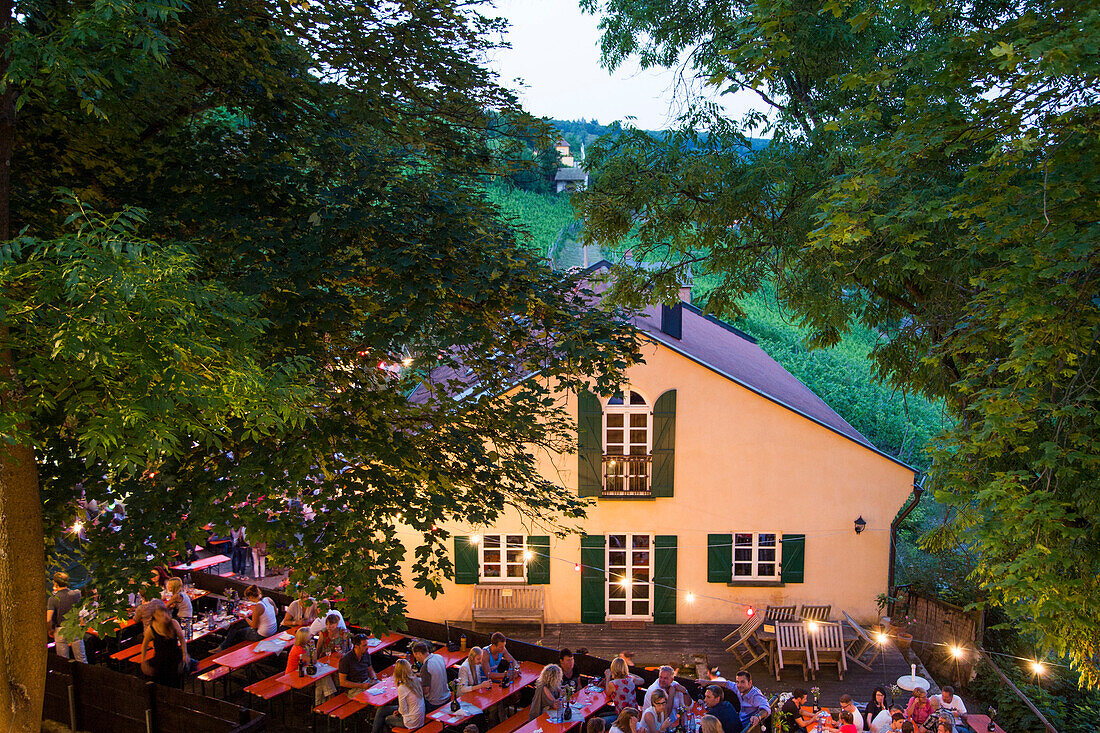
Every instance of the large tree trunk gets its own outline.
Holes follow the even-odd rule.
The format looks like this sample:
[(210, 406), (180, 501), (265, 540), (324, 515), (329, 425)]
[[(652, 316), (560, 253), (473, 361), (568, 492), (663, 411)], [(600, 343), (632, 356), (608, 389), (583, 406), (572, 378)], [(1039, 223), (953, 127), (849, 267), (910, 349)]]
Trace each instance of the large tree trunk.
[[(40, 730), (45, 678), (45, 566), (42, 519), (34, 451), (29, 445), (12, 446), (0, 442), (0, 731), (35, 733)], [(0, 96), (0, 242), (10, 240), (10, 177), (15, 131), (15, 91), (7, 87)], [(15, 378), (12, 354), (6, 347), (8, 330), (0, 325), (0, 372), (13, 387), (0, 393), (0, 411), (8, 413), (18, 412), (18, 403), (22, 396)], [(5, 53), (0, 65), (0, 77), (7, 71), (13, 15), (13, 0), (0, 0), (0, 45)]]
[[(36, 732), (40, 730), (46, 667), (44, 588), (45, 568), (42, 521), (34, 453), (28, 446), (5, 446), (0, 455), (0, 731)], [(10, 370), (10, 354), (0, 351), (0, 365)], [(18, 396), (8, 393), (0, 396), (3, 403)], [(8, 410), (8, 404), (3, 404), (0, 409)]]

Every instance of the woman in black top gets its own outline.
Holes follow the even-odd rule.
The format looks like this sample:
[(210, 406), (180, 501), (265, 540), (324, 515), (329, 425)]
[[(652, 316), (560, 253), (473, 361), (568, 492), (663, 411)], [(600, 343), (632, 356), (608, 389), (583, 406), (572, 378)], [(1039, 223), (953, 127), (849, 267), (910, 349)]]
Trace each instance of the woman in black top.
[[(154, 601), (153, 617), (151, 622), (145, 629), (142, 646), (142, 669), (145, 674), (151, 676), (154, 682), (167, 686), (179, 688), (181, 686), (183, 669), (190, 661), (187, 651), (186, 638), (178, 622), (172, 619), (164, 603), (160, 601)], [(146, 652), (151, 643), (155, 654), (151, 661), (146, 659)]]
[(871, 700), (867, 705), (865, 711), (865, 722), (864, 731), (871, 731), (871, 723), (878, 714), (887, 707), (886, 692), (883, 686), (876, 686), (872, 694)]

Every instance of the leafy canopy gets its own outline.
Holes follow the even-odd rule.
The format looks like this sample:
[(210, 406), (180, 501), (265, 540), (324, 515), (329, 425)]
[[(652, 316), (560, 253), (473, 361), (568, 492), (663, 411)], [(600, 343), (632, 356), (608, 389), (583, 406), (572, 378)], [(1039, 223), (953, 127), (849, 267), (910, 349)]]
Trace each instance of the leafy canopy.
[[(55, 243), (67, 233), (72, 205), (54, 201), (63, 186), (100, 211), (131, 211), (106, 226), (123, 226), (140, 206), (141, 236), (156, 244), (157, 271), (184, 266), (171, 242), (187, 242), (186, 277), (198, 287), (224, 288), (225, 302), (208, 302), (205, 318), (249, 329), (263, 366), (284, 364), (289, 396), (309, 395), (304, 416), (274, 422), (269, 407), (277, 407), (278, 392), (258, 390), (271, 404), (252, 404), (257, 383), (239, 383), (245, 414), (232, 413), (206, 433), (186, 417), (170, 389), (148, 406), (130, 403), (130, 394), (119, 394), (122, 417), (97, 428), (94, 445), (130, 445), (128, 429), (143, 409), (162, 409), (173, 428), (158, 440), (175, 448), (132, 471), (139, 458), (92, 450), (92, 437), (58, 429), (110, 396), (94, 381), (67, 391), (44, 328), (18, 323), (19, 363), (43, 386), (30, 417), (38, 452), (47, 537), (60, 563), (75, 559), (90, 567), (105, 608), (116, 592), (147, 577), (146, 567), (201, 540), (210, 521), (220, 530), (244, 524), (252, 541), (268, 541), (272, 564), (294, 568), (294, 578), (318, 595), (340, 586), (349, 618), (378, 627), (402, 624), (401, 563), (411, 564), (416, 585), (434, 592), (450, 570), (444, 522), (491, 523), (507, 506), (559, 532), (585, 505), (535, 471), (538, 451), (568, 449), (574, 432), (556, 389), (594, 381), (604, 391), (639, 354), (621, 313), (594, 309), (591, 295), (575, 276), (550, 273), (540, 258), (517, 247), (517, 232), (485, 196), (485, 181), (517, 169), (518, 157), (543, 124), (528, 117), (480, 64), (500, 24), (479, 14), (476, 2), (302, 4), (199, 0), (163, 13), (144, 13), (143, 5), (92, 3), (97, 12), (141, 13), (158, 40), (157, 52), (132, 59), (124, 43), (114, 53), (75, 31), (84, 10), (27, 2), (20, 31), (42, 48), (63, 34), (90, 56), (85, 63), (101, 82), (88, 109), (80, 85), (39, 81), (51, 73), (43, 57), (29, 54), (19, 82), (26, 93), (13, 170), (12, 220), (26, 238)], [(220, 354), (188, 348), (188, 322), (169, 309), (149, 315), (175, 321), (147, 345), (155, 357), (146, 369), (184, 391)], [(116, 531), (103, 522), (89, 528), (73, 559), (56, 543), (74, 519), (79, 491), (101, 503), (125, 499), (127, 518)], [(61, 286), (40, 294), (61, 320), (75, 307)], [(423, 539), (410, 553), (394, 537), (398, 522), (417, 530)], [(75, 361), (96, 345), (74, 338), (62, 342)], [(417, 383), (434, 375), (432, 398), (409, 400)], [(97, 307), (106, 314), (125, 307), (122, 295), (108, 297)], [(233, 321), (232, 302), (248, 306), (250, 318)]]
[[(943, 528), (924, 539), (930, 548), (965, 540), (978, 555), (973, 578), (1042, 649), (1069, 656), (1087, 685), (1100, 683), (1100, 528), (1095, 521), (1100, 497), (1097, 345), (1100, 334), (1100, 204), (1095, 194), (1100, 183), (1100, 11), (1086, 3), (919, 0), (705, 0), (701, 2), (586, 0), (587, 9), (602, 13), (604, 61), (613, 66), (636, 54), (644, 65), (670, 65), (686, 57), (691, 68), (725, 92), (751, 90), (764, 109), (735, 123), (707, 105), (697, 105), (680, 129), (657, 141), (636, 131), (589, 149), (598, 183), (582, 201), (592, 238), (614, 244), (633, 234), (647, 253), (712, 274), (719, 280), (708, 305), (725, 315), (739, 315), (739, 300), (769, 281), (817, 346), (834, 345), (856, 322), (883, 335), (872, 354), (879, 379), (946, 402), (953, 422), (936, 443), (930, 474), (937, 498), (952, 508)], [(622, 279), (619, 298), (632, 303), (651, 285), (671, 297), (677, 273), (671, 268), (656, 277)], [(751, 132), (772, 136), (768, 148), (749, 155)]]

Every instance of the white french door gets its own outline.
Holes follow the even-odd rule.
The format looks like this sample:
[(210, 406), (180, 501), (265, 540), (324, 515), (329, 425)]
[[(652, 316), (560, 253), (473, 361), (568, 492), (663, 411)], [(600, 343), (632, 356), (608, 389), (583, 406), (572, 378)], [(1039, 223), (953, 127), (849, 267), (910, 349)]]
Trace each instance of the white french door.
[(607, 617), (615, 619), (638, 619), (651, 620), (653, 591), (652, 580), (653, 558), (652, 536), (648, 534), (608, 534), (607, 539), (607, 578), (606, 605)]

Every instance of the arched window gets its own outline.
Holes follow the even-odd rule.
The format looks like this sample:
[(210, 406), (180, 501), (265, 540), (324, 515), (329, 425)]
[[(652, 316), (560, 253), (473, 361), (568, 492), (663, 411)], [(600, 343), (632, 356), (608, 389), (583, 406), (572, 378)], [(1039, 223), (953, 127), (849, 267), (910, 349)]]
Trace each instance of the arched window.
[(652, 440), (652, 417), (650, 404), (641, 393), (633, 389), (626, 389), (606, 400), (603, 411), (604, 427), (604, 474), (603, 493), (638, 494), (648, 494), (650, 490), (650, 471)]

